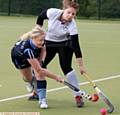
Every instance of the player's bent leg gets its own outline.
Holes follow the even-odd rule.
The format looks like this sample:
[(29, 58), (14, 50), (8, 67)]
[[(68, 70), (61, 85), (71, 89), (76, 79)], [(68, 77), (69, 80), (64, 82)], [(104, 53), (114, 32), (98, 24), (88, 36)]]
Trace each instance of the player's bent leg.
[[(44, 78), (44, 76), (42, 80), (40, 75), (39, 77), (37, 74), (38, 73), (34, 71), (37, 81), (37, 91), (39, 98), (39, 104), (40, 108), (45, 109), (49, 108), (48, 107), (48, 105), (46, 97), (46, 92), (47, 82)], [(56, 48), (52, 47), (51, 49), (51, 47), (47, 47), (47, 43), (48, 45), (49, 43), (48, 44), (46, 40), (46, 53), (47, 51), (46, 56), (44, 62), (43, 64), (42, 62), (42, 66), (41, 64), (42, 68), (46, 68), (46, 67), (50, 61), (54, 58), (57, 52), (58, 48), (54, 47)]]
[(44, 77), (45, 76), (39, 76), (36, 71), (35, 72), (34, 70), (37, 81), (37, 91), (39, 99), (39, 104), (40, 108), (45, 109), (49, 108), (48, 107), (48, 105), (46, 97), (46, 92), (47, 82)]
[(31, 67), (23, 69), (20, 69), (20, 73), (21, 72), (23, 76), (23, 80), (25, 81), (26, 88), (29, 93), (32, 93), (32, 95), (27, 99), (32, 100), (38, 100), (38, 98), (37, 91), (35, 89), (36, 85), (35, 87), (36, 79), (34, 75), (33, 77), (33, 74), (31, 72)]
[[(61, 47), (59, 53), (59, 57), (60, 65), (65, 76), (66, 74), (67, 78), (67, 79), (69, 83), (73, 85), (79, 89), (79, 85), (78, 82), (77, 77), (71, 66), (73, 54), (73, 50), (69, 47)], [(82, 98), (79, 92), (74, 92), (76, 91), (73, 92), (76, 102), (77, 106), (79, 107), (83, 107), (84, 103)]]
[[(79, 89), (79, 84), (77, 78), (77, 77), (74, 70), (70, 71), (69, 73), (67, 73), (66, 77), (67, 75), (67, 79), (69, 83), (70, 83)], [(73, 91), (73, 95), (74, 95), (77, 107), (83, 107), (84, 106), (84, 102), (82, 97), (79, 92), (77, 92)]]
[(29, 93), (33, 93), (32, 92), (34, 88), (33, 84), (32, 83), (33, 80), (31, 72), (31, 67), (27, 67), (29, 68), (21, 69), (20, 70), (21, 74), (23, 75), (23, 79), (25, 82), (27, 90)]
[(32, 91), (32, 95), (28, 97), (28, 100), (32, 101), (36, 100), (40, 100), (39, 99), (37, 92), (37, 82), (34, 71), (32, 69), (32, 85), (34, 86), (34, 90)]
[(49, 108), (48, 107), (48, 106), (46, 98), (46, 88), (47, 84), (46, 80), (37, 80), (37, 91), (39, 98), (39, 104), (40, 108), (45, 109)]

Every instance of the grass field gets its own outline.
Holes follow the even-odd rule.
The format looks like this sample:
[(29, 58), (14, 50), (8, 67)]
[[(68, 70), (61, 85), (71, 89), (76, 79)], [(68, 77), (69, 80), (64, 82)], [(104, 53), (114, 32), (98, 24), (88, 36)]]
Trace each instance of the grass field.
[[(54, 91), (49, 90), (52, 89), (62, 87), (64, 86), (52, 80), (48, 79), (48, 90), (50, 91), (47, 95), (48, 97), (48, 101), (50, 108), (46, 110), (39, 109), (37, 100), (28, 102), (27, 97), (14, 100), (11, 100), (2, 102), (2, 100), (12, 97), (23, 95), (27, 93), (21, 76), (15, 68), (11, 62), (10, 55), (10, 49), (21, 34), (30, 30), (35, 25), (36, 17), (6, 17), (2, 16), (4, 17), (0, 17), (0, 54), (1, 52), (0, 59), (0, 111), (13, 112), (13, 111), (17, 112), (24, 111), (28, 112), (29, 111), (33, 112), (37, 111), (41, 113), (41, 115), (68, 115), (66, 114), (73, 115), (99, 115), (101, 107), (106, 107), (106, 106), (101, 99), (96, 103), (92, 103), (86, 100), (85, 101), (85, 108), (76, 108), (75, 104), (74, 99), (69, 89), (65, 89)], [(99, 79), (111, 76), (120, 75), (120, 26), (120, 22), (110, 21), (92, 21), (78, 20), (77, 23), (79, 29), (80, 35), (80, 43), (83, 51), (84, 61), (86, 66), (86, 70), (91, 74), (93, 79)], [(97, 83), (99, 86), (111, 100), (115, 106), (115, 112), (110, 115), (120, 115), (120, 94), (119, 90), (120, 84), (120, 76), (118, 78), (114, 78), (110, 80), (99, 82)], [(57, 74), (63, 75), (58, 64), (58, 59), (56, 55), (56, 58), (49, 64), (48, 68), (52, 71)], [(73, 62), (73, 66), (77, 73), (79, 81), (84, 82), (87, 80), (79, 74), (79, 70), (74, 57)], [(90, 85), (86, 84), (81, 86), (81, 89), (88, 91), (90, 93), (94, 93), (94, 91)]]

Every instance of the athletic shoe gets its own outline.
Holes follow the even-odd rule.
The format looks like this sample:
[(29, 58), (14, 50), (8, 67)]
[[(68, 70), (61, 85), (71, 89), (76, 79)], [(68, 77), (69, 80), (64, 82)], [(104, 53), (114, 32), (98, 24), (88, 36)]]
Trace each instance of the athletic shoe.
[(39, 100), (39, 96), (38, 95), (34, 90), (33, 93), (28, 99), (30, 101)]
[(77, 107), (83, 107), (84, 106), (84, 102), (82, 97), (80, 96), (76, 96), (75, 98)]
[(43, 101), (40, 102), (40, 108), (43, 109), (47, 109), (48, 107), (48, 105), (46, 99), (45, 98), (41, 100)]

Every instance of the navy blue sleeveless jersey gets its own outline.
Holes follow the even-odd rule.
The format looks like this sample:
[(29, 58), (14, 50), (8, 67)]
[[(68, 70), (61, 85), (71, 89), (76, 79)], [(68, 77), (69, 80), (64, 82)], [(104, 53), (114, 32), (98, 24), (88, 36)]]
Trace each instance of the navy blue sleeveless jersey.
[(41, 52), (41, 48), (37, 48), (32, 42), (32, 39), (29, 39), (25, 40), (21, 40), (17, 42), (14, 46), (11, 51), (11, 55), (12, 61), (17, 69), (23, 69), (31, 66), (28, 61), (27, 59), (31, 59), (38, 58), (39, 57)]

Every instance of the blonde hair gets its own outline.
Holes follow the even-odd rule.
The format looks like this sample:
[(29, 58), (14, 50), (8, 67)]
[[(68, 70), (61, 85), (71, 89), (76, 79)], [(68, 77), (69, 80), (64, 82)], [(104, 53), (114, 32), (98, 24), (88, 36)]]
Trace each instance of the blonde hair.
[(30, 31), (26, 33), (25, 33), (21, 36), (20, 37), (21, 40), (29, 39), (30, 38), (34, 38), (41, 35), (45, 34), (44, 30), (39, 26), (35, 26), (35, 28), (34, 28)]
[(79, 8), (79, 3), (78, 5), (77, 0), (63, 0), (63, 9), (67, 9), (68, 7), (72, 7), (76, 9), (77, 11)]

